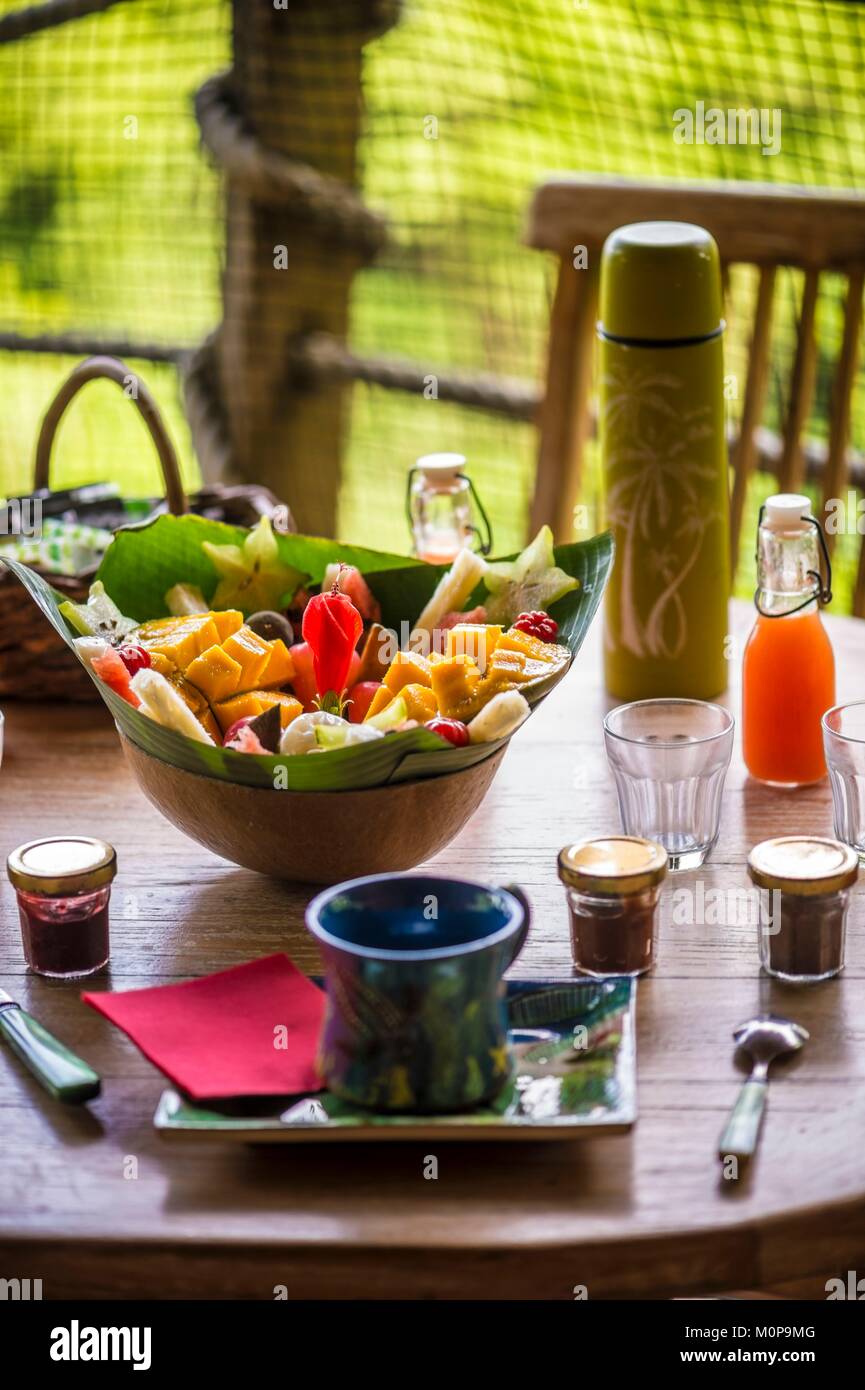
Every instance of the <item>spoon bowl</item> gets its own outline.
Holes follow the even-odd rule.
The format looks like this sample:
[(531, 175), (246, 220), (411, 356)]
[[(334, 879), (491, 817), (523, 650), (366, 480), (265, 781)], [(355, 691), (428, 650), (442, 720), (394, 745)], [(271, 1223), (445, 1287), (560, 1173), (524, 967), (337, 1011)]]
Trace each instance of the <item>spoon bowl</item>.
[(808, 1031), (798, 1023), (776, 1015), (760, 1015), (739, 1026), (732, 1034), (737, 1048), (749, 1055), (754, 1062), (763, 1062), (767, 1066), (778, 1057), (800, 1050), (810, 1038)]

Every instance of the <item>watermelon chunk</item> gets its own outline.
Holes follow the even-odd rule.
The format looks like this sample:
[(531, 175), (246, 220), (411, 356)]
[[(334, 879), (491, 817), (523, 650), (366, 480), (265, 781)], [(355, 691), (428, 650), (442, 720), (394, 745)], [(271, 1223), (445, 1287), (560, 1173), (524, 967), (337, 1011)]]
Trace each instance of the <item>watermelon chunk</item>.
[(141, 700), (130, 687), (131, 676), (125, 664), (115, 648), (108, 646), (102, 654), (93, 656), (91, 660), (91, 667), (105, 684), (134, 707), (140, 707)]

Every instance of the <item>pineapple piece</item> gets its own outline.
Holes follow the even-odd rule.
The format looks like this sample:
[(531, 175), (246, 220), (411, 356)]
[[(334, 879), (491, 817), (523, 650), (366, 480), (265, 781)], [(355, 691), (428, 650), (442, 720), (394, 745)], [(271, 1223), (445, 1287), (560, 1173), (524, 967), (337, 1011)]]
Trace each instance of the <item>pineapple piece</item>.
[(255, 717), (275, 705), (279, 705), (281, 725), (283, 729), (302, 713), (302, 704), (296, 697), (285, 692), (272, 690), (252, 690), (234, 696), (217, 704), (214, 708), (214, 712), (224, 735), (236, 720), (250, 716)]
[(208, 613), (172, 618), (159, 619), (146, 623), (139, 628), (136, 636), (138, 643), (148, 650), (161, 653), (182, 670), (195, 658), (210, 647), (219, 643), (219, 633), (212, 614)]
[(238, 689), (252, 690), (258, 688), (262, 676), (271, 659), (271, 644), (244, 624), (222, 643), (223, 650), (242, 667)]
[(443, 716), (463, 720), (473, 715), (480, 707), (478, 700), (481, 674), (476, 664), (467, 656), (454, 656), (431, 667), (431, 687), (435, 695), (439, 711)]
[(445, 652), (446, 658), (461, 654), (469, 656), (483, 673), (490, 658), (502, 636), (502, 628), (496, 625), (465, 623), (459, 623), (447, 632)]
[(423, 684), (413, 683), (403, 687), (400, 694), (405, 703), (406, 709), (406, 718), (415, 720), (422, 724), (437, 715), (438, 711), (436, 698), (431, 689)]
[(215, 703), (226, 699), (238, 690), (243, 672), (240, 664), (219, 645), (214, 645), (195, 659), (187, 668), (185, 674), (187, 680), (201, 691), (208, 701)]
[(164, 602), (171, 615), (177, 617), (209, 612), (209, 606), (204, 599), (202, 591), (198, 586), (184, 583), (177, 583), (164, 594)]
[(406, 651), (397, 653), (384, 678), (384, 685), (392, 695), (400, 693), (404, 686), (412, 683), (430, 687), (430, 662), (418, 652)]
[(261, 688), (280, 686), (288, 683), (294, 677), (294, 663), (287, 646), (281, 638), (276, 638), (269, 642), (270, 654), (268, 661), (256, 684)]
[(461, 549), (454, 560), (452, 566), (441, 578), (431, 598), (414, 624), (414, 630), (433, 634), (441, 621), (448, 613), (462, 611), (472, 592), (486, 574), (486, 562), (476, 552), (466, 549)]

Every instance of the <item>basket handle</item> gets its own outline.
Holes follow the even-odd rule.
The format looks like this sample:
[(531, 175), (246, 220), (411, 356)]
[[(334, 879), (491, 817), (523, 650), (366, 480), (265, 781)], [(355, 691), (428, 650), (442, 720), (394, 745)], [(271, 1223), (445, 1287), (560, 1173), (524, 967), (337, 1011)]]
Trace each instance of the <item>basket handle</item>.
[(129, 398), (133, 400), (148, 429), (159, 457), (169, 511), (178, 516), (188, 511), (176, 453), (154, 398), (142, 380), (118, 358), (100, 355), (90, 357), (77, 364), (61, 386), (43, 418), (36, 448), (34, 483), (36, 490), (49, 488), (50, 462), (52, 449), (59, 422), (68, 405), (83, 386), (92, 379), (107, 378), (124, 388), (133, 376), (137, 383), (137, 395)]

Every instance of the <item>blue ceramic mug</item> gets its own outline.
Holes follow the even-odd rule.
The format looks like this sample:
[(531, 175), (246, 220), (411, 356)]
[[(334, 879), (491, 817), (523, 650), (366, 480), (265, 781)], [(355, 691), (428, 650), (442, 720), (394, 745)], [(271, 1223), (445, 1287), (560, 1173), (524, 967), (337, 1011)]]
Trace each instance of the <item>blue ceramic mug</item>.
[(319, 943), (326, 977), (327, 1005), (319, 1046), (318, 1071), (329, 1090), (339, 1097), (376, 1110), (439, 1113), (475, 1107), (496, 1095), (510, 1075), (502, 977), (525, 943), (531, 914), (526, 898), (518, 888), (492, 888), (468, 881), (413, 875), (376, 875), (341, 883), (317, 895), (307, 907), (306, 924)]

